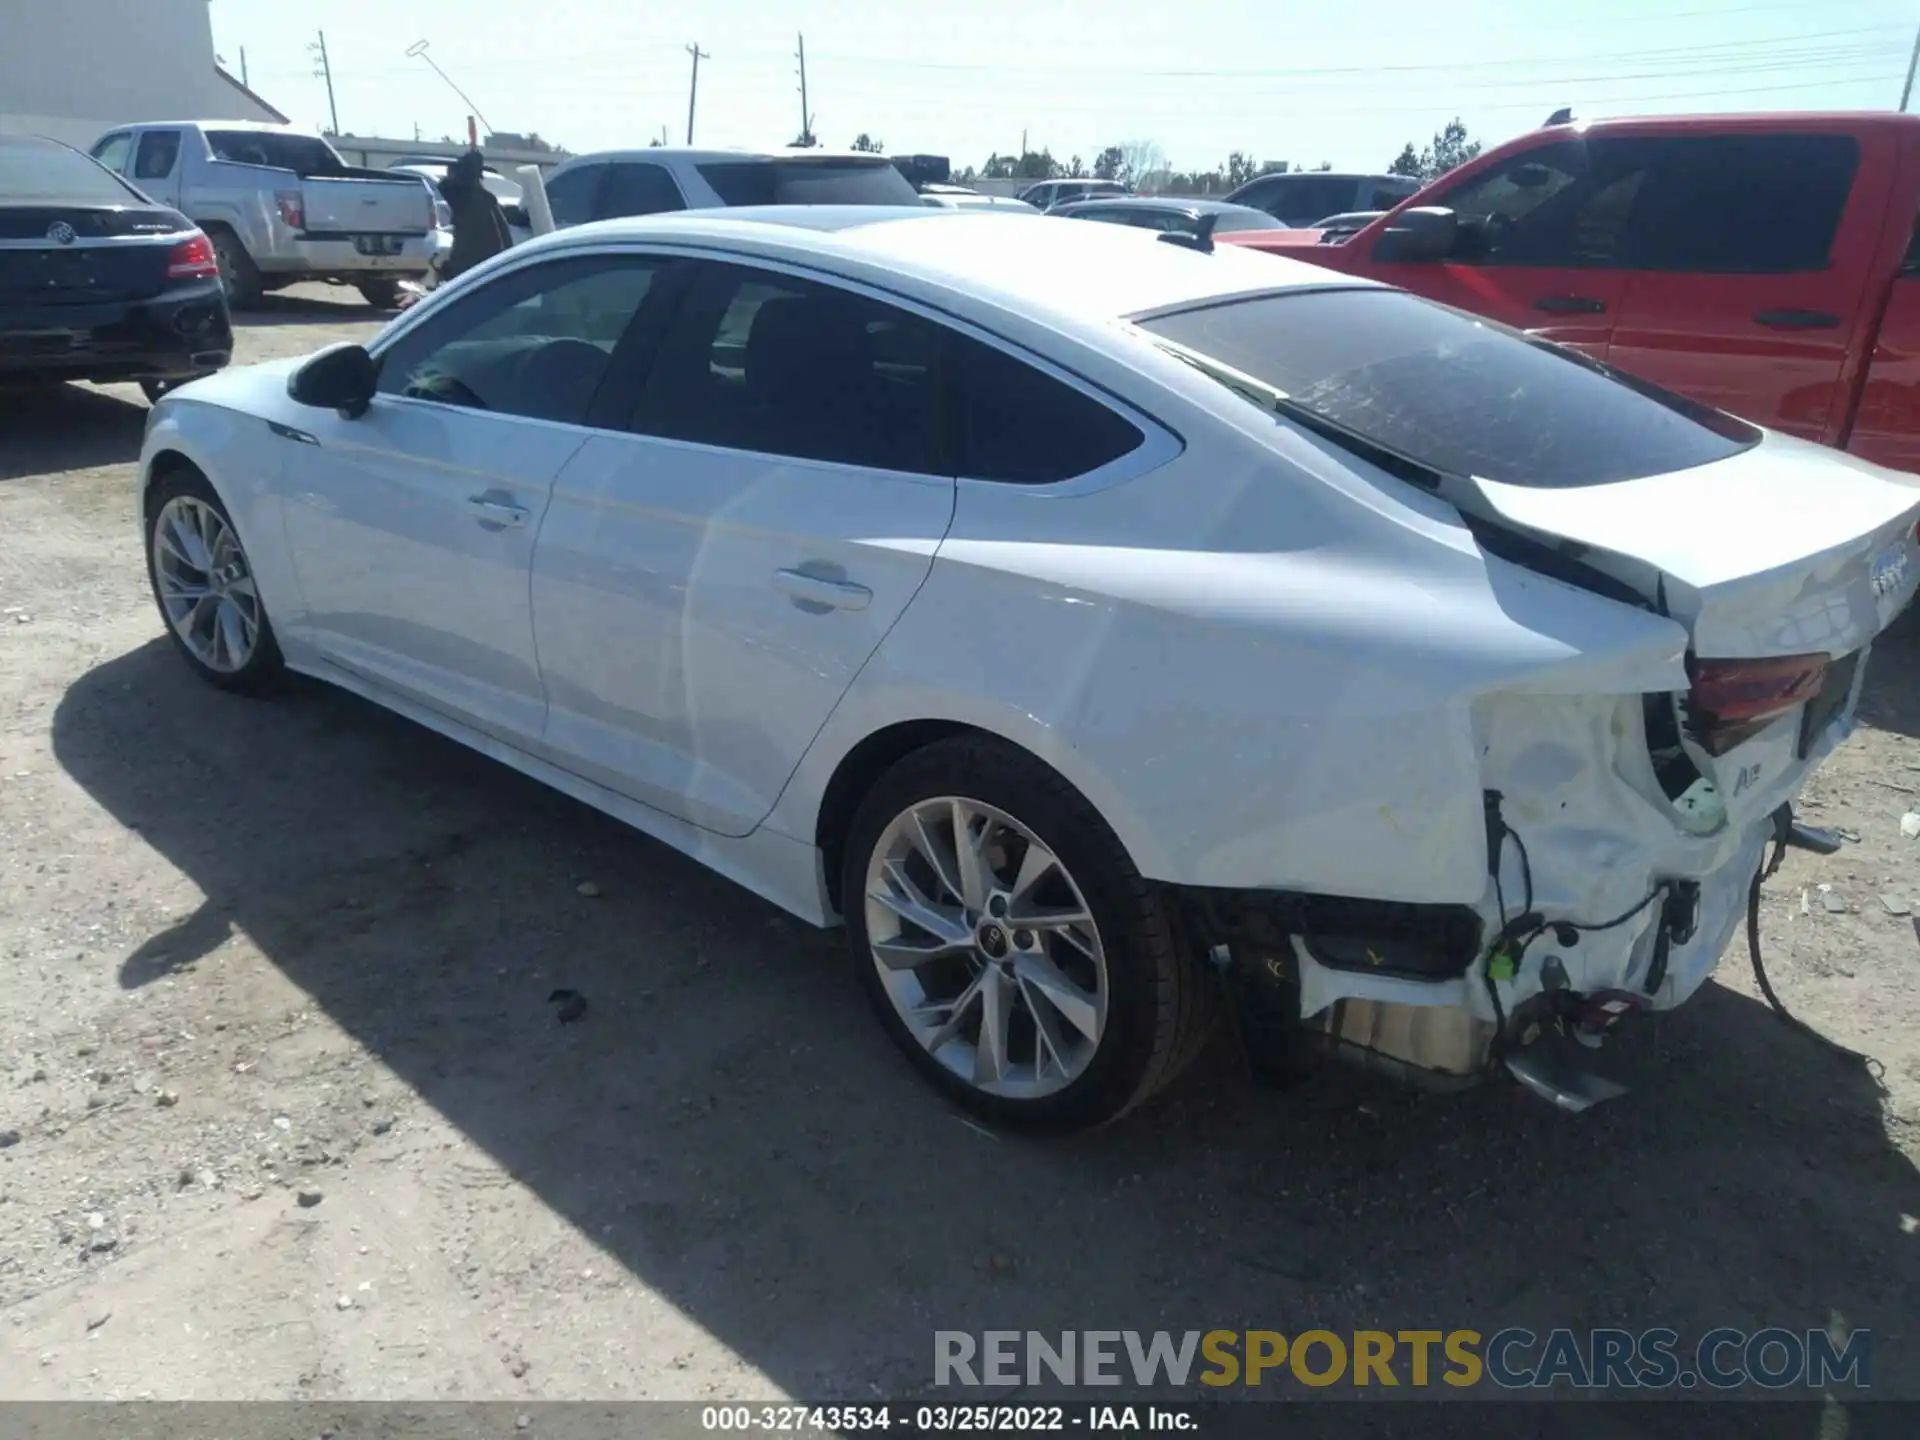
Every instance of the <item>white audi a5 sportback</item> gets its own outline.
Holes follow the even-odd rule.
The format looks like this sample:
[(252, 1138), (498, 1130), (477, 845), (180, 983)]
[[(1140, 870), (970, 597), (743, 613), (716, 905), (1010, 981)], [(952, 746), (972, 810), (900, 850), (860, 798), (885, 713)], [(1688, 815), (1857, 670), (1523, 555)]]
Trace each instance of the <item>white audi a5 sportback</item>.
[(1850, 731), (1868, 646), (1915, 594), (1920, 493), (1882, 471), (1627, 381), (1561, 350), (1400, 292), (1194, 238), (918, 209), (788, 209), (662, 216), (580, 227), (510, 250), (394, 321), (372, 344), (224, 373), (164, 399), (145, 438), (139, 499), (154, 592), (180, 653), (214, 685), (254, 692), (290, 669), (337, 683), (616, 815), (814, 924), (846, 923), (861, 980), (897, 1044), (950, 1095), (995, 1118), (1067, 1126), (1112, 1118), (1172, 1079), (1229, 1000), (1258, 1059), (1325, 1049), (1423, 1075), (1464, 1079), (1501, 1063), (1548, 1089), (1524, 1048), (1540, 1034), (1597, 1040), (1623, 1015), (1678, 1006), (1703, 983), (1741, 919), (1764, 850), (1806, 774)]

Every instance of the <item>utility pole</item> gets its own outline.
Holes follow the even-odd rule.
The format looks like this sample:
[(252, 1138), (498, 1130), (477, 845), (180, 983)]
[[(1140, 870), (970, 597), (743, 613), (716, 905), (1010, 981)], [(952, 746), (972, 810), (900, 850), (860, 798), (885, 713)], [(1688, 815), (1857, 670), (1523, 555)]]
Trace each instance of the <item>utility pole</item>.
[(251, 88), (248, 73), (248, 65), (245, 47), (241, 46), (239, 51), (242, 74), (241, 79), (243, 87)]
[(686, 144), (691, 147), (693, 140), (699, 62), (704, 58), (712, 58), (709, 53), (702, 51), (695, 42), (685, 47), (692, 58), (692, 65), (686, 138)]
[(1906, 112), (1914, 85), (1916, 69), (1920, 67), (1920, 32), (1917, 32), (1914, 46), (1911, 56), (1899, 108), (1902, 113)]
[(323, 31), (319, 31), (317, 43), (312, 44), (308, 47), (316, 55), (316, 77), (325, 79), (332, 123), (331, 133), (337, 135), (341, 133), (339, 124), (328, 52)]
[(808, 101), (804, 45), (804, 34), (797, 36), (798, 42), (797, 54), (799, 69), (799, 82), (802, 114), (801, 145), (809, 145), (812, 139), (811, 126), (811, 119)]
[(1021, 148), (1021, 160), (1023, 160), (1028, 152), (1028, 130), (1023, 126)]

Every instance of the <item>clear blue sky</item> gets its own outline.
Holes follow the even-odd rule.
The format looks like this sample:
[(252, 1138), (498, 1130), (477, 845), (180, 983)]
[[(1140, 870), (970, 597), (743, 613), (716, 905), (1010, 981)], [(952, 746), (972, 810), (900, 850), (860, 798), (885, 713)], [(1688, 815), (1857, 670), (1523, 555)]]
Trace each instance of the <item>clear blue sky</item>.
[(801, 128), (794, 35), (806, 32), (810, 102), (823, 143), (842, 148), (865, 130), (896, 152), (948, 153), (958, 167), (1027, 144), (1089, 161), (1103, 145), (1151, 139), (1178, 168), (1210, 167), (1238, 148), (1260, 159), (1374, 170), (1458, 113), (1475, 136), (1494, 142), (1534, 126), (1563, 104), (1581, 116), (1682, 111), (1893, 107), (1898, 101), (1920, 4), (1902, 0), (1341, 0), (1316, 5), (1254, 0), (1000, 0), (914, 8), (894, 0), (834, 0), (823, 6), (752, 0), (337, 0), (318, 5), (211, 0), (216, 46), (237, 73), (243, 46), (254, 87), (305, 128), (325, 125), (328, 100), (306, 47), (324, 22), (343, 130), (399, 137), (463, 134), (468, 107), (406, 46), (428, 38), (432, 55), (498, 129), (535, 132), (576, 152), (642, 144), (665, 128), (679, 144), (686, 124), (690, 41), (711, 54), (701, 62), (696, 141), (716, 145), (785, 145)]

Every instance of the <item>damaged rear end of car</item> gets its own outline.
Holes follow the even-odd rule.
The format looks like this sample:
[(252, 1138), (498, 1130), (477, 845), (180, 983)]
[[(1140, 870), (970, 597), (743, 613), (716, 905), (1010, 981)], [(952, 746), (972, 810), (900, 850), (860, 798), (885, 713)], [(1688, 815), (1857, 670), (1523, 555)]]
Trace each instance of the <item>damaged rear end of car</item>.
[[(1255, 1066), (1284, 1074), (1321, 1052), (1434, 1085), (1465, 1084), (1501, 1065), (1553, 1104), (1576, 1111), (1619, 1091), (1580, 1061), (1627, 1017), (1678, 1007), (1697, 991), (1741, 926), (1769, 844), (1791, 836), (1791, 804), (1809, 772), (1848, 736), (1873, 641), (1915, 595), (1920, 492), (1885, 472), (1760, 430), (1509, 330), (1388, 289), (1328, 287), (1133, 317), (1154, 343), (1272, 415), (1275, 424), (1325, 443), (1383, 488), (1402, 484), (1450, 505), (1477, 545), (1501, 604), (1516, 612), (1562, 587), (1633, 615), (1619, 643), (1570, 638), (1578, 661), (1469, 678), (1451, 723), (1472, 737), (1485, 886), (1444, 903), (1278, 889), (1186, 887), (1192, 927), (1225, 980), (1243, 1043)], [(1466, 827), (1456, 822), (1433, 840), (1457, 848)]]

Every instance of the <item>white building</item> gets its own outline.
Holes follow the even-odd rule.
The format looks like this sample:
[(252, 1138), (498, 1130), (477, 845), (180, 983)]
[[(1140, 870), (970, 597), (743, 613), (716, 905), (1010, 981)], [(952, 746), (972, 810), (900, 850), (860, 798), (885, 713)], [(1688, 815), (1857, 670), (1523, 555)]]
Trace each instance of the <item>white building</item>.
[(208, 0), (0, 0), (0, 130), (41, 134), (85, 149), (114, 125), (172, 119), (235, 119), (287, 123), (287, 118), (220, 68), (215, 58)]

